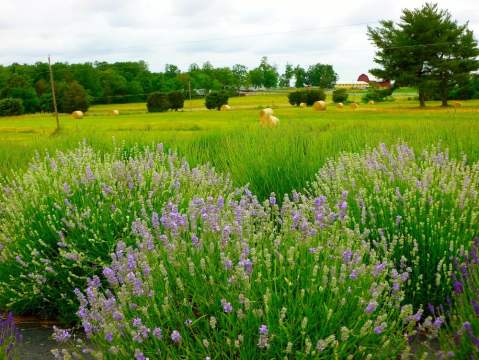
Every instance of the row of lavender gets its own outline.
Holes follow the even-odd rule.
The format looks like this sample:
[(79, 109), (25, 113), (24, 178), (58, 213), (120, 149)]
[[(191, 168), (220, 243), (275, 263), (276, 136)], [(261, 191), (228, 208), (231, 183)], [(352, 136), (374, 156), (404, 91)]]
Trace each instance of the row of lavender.
[(234, 189), (228, 180), (206, 166), (190, 169), (186, 162), (158, 148), (101, 155), (84, 145), (74, 152), (34, 161), (29, 170), (4, 187), (0, 208), (0, 307), (20, 312), (40, 312), (72, 322), (79, 319), (88, 341), (72, 340), (69, 331), (56, 330), (55, 337), (69, 346), (56, 352), (57, 358), (91, 356), (108, 359), (185, 358), (295, 358), (312, 356), (322, 358), (391, 358), (410, 355), (411, 343), (420, 336), (439, 337), (442, 347), (437, 354), (462, 358), (475, 353), (479, 328), (477, 292), (476, 248), (471, 240), (478, 233), (479, 167), (448, 158), (447, 153), (435, 148), (416, 156), (405, 144), (389, 149), (384, 146), (359, 154), (347, 154), (325, 165), (304, 194), (293, 193), (278, 205), (274, 195), (262, 203), (245, 188)]

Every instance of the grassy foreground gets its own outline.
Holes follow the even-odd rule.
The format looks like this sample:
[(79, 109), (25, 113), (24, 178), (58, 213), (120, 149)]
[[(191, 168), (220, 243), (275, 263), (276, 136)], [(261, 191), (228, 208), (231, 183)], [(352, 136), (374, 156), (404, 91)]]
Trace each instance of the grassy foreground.
[[(240, 185), (249, 183), (251, 190), (263, 198), (273, 191), (281, 198), (284, 193), (303, 188), (327, 158), (334, 157), (344, 151), (358, 151), (368, 146), (374, 146), (381, 142), (388, 144), (405, 141), (419, 151), (427, 145), (439, 143), (449, 148), (452, 156), (459, 157), (464, 153), (471, 161), (479, 159), (479, 141), (476, 135), (479, 129), (479, 101), (464, 102), (460, 109), (438, 107), (438, 103), (431, 103), (426, 110), (417, 109), (416, 102), (407, 100), (410, 94), (399, 93), (394, 102), (371, 105), (361, 105), (356, 111), (350, 108), (338, 109), (331, 104), (326, 112), (314, 112), (311, 108), (302, 109), (289, 106), (285, 94), (275, 94), (240, 97), (229, 99), (233, 110), (229, 112), (206, 111), (202, 106), (202, 100), (187, 101), (183, 112), (174, 112), (150, 114), (146, 113), (145, 104), (98, 105), (92, 107), (84, 119), (75, 121), (68, 115), (61, 115), (62, 130), (55, 134), (55, 119), (50, 113), (0, 119), (0, 175), (7, 176), (11, 170), (26, 167), (35, 152), (63, 150), (74, 148), (84, 140), (99, 150), (109, 151), (119, 144), (128, 148), (134, 144), (150, 144), (162, 141), (166, 147), (174, 148), (193, 165), (209, 163), (221, 172), (230, 173), (235, 184)], [(259, 108), (272, 105), (281, 122), (277, 129), (260, 129), (258, 122)], [(111, 109), (120, 109), (120, 116), (110, 116)]]

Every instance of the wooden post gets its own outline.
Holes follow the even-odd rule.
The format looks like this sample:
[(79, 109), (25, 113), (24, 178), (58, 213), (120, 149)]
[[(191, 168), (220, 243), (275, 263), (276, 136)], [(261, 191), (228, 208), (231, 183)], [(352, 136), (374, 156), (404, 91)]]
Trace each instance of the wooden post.
[(191, 81), (190, 79), (188, 84), (189, 86), (189, 91), (190, 107), (191, 112), (192, 110), (192, 100), (191, 85)]
[(54, 110), (56, 117), (56, 131), (59, 131), (60, 127), (59, 118), (57, 108), (56, 98), (55, 91), (53, 75), (51, 66), (50, 57), (49, 55), (48, 57), (49, 72), (50, 78), (51, 87), (53, 102)]

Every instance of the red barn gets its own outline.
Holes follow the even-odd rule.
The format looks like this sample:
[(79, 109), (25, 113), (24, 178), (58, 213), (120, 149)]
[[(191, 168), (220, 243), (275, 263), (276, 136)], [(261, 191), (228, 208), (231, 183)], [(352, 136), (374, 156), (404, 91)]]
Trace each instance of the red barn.
[(357, 81), (363, 81), (368, 83), (370, 82), (369, 77), (365, 74), (364, 73), (362, 74), (358, 77)]
[(362, 81), (366, 82), (371, 85), (374, 86), (381, 88), (391, 88), (391, 81), (389, 80), (379, 80), (381, 81), (375, 80), (370, 80), (368, 76), (368, 75), (363, 73), (358, 77), (357, 81)]

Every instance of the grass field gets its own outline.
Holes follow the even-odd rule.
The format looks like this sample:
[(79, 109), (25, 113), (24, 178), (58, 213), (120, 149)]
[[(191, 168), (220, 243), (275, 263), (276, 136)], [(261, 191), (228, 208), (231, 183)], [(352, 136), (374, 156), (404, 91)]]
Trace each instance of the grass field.
[[(418, 150), (432, 144), (440, 144), (449, 148), (451, 155), (458, 157), (465, 153), (470, 161), (479, 159), (479, 101), (464, 102), (461, 108), (440, 108), (438, 103), (428, 103), (428, 109), (418, 109), (416, 101), (407, 101), (415, 94), (407, 88), (396, 95), (396, 101), (372, 105), (361, 105), (356, 111), (350, 108), (338, 109), (331, 104), (326, 112), (315, 112), (309, 108), (296, 108), (289, 105), (285, 94), (264, 94), (230, 98), (231, 112), (206, 111), (201, 100), (186, 101), (184, 111), (148, 114), (143, 103), (92, 106), (84, 119), (75, 121), (68, 115), (61, 115), (61, 131), (55, 134), (55, 118), (50, 114), (41, 114), (0, 118), (0, 175), (7, 176), (13, 170), (25, 167), (36, 152), (63, 150), (76, 147), (79, 142), (85, 141), (98, 149), (108, 151), (118, 144), (123, 144), (128, 147), (134, 144), (148, 144), (160, 142), (184, 155), (192, 164), (209, 163), (220, 171), (230, 173), (236, 185), (249, 183), (252, 190), (263, 198), (273, 191), (280, 197), (293, 189), (302, 189), (327, 158), (334, 157), (344, 151), (358, 151), (367, 146), (376, 146), (379, 142), (392, 143), (404, 141)], [(277, 129), (261, 129), (258, 124), (258, 110), (266, 106), (272, 106), (281, 122)], [(110, 116), (111, 109), (120, 109), (120, 116)], [(360, 93), (352, 96), (359, 100)]]
[[(0, 309), (57, 319), (65, 326), (81, 323), (89, 344), (71, 343), (69, 330), (55, 328), (53, 336), (61, 345), (107, 359), (156, 358), (159, 352), (170, 359), (199, 358), (272, 359), (291, 353), (294, 358), (349, 359), (351, 354), (360, 358), (446, 358), (468, 358), (477, 345), (474, 331), (479, 331), (477, 296), (477, 270), (479, 220), (479, 101), (466, 101), (459, 107), (444, 108), (433, 102), (425, 109), (418, 109), (412, 89), (402, 89), (391, 102), (339, 108), (330, 103), (326, 112), (290, 106), (285, 94), (265, 94), (230, 98), (231, 112), (206, 111), (201, 100), (186, 101), (184, 111), (149, 114), (142, 103), (93, 106), (81, 121), (62, 114), (58, 132), (52, 113), (0, 118), (0, 176), (5, 178), (0, 196)], [(277, 128), (260, 128), (258, 121), (259, 109), (271, 106), (281, 122)], [(71, 149), (69, 154), (32, 160), (36, 155)], [(164, 151), (157, 143), (176, 151), (190, 162)], [(350, 95), (357, 102), (361, 96), (360, 92)], [(118, 109), (121, 115), (113, 116), (112, 109)]]

